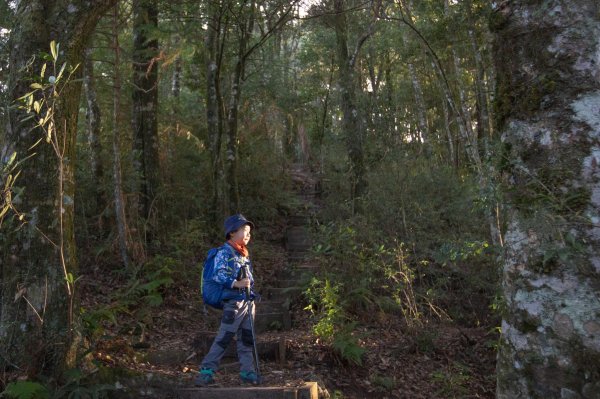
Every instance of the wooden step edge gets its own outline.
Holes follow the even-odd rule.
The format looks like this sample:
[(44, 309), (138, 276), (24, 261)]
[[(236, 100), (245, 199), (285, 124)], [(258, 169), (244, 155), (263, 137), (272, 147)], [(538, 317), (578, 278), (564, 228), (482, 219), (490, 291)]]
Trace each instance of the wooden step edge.
[(196, 388), (181, 388), (177, 390), (177, 397), (180, 399), (276, 399), (318, 399), (318, 384), (315, 382), (306, 382), (302, 387), (254, 387), (250, 386), (246, 387), (216, 388), (218, 387)]

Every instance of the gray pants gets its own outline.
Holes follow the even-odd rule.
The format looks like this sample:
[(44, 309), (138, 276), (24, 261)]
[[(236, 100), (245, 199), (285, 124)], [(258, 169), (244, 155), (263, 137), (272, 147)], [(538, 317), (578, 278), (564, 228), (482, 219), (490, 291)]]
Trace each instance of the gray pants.
[(250, 321), (250, 317), (254, 317), (254, 304), (252, 304), (252, 314), (250, 315), (248, 303), (243, 301), (231, 301), (225, 302), (221, 324), (216, 337), (209, 351), (201, 363), (201, 368), (209, 368), (216, 371), (223, 356), (229, 344), (233, 339), (237, 334), (237, 350), (242, 372), (246, 372), (255, 371), (253, 356), (253, 339)]

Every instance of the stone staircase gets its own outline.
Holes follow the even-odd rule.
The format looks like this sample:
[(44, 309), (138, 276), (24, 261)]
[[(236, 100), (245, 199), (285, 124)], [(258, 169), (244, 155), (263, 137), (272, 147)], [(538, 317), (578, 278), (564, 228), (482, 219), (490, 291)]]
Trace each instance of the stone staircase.
[[(260, 338), (262, 334), (272, 331), (280, 331), (284, 332), (293, 328), (293, 322), (289, 306), (301, 295), (303, 282), (317, 270), (306, 259), (312, 244), (309, 229), (310, 218), (314, 217), (316, 197), (315, 182), (311, 175), (303, 169), (302, 165), (293, 165), (290, 172), (297, 194), (299, 204), (288, 217), (285, 235), (285, 245), (288, 261), (285, 269), (275, 280), (272, 286), (262, 287), (260, 291), (262, 298), (257, 305), (257, 312), (255, 320), (255, 328), (258, 339), (257, 344), (261, 365), (265, 362), (275, 362), (283, 366), (286, 360), (286, 344), (284, 335), (266, 340)], [(203, 388), (186, 388), (178, 390), (178, 397), (188, 399), (204, 398), (208, 399), (213, 398), (225, 399), (229, 398), (242, 399), (250, 398), (257, 399), (319, 399), (317, 382), (306, 382), (302, 386), (217, 388), (213, 387)], [(200, 359), (208, 350), (216, 334), (216, 330), (199, 334), (195, 341), (195, 350)], [(224, 363), (229, 359), (230, 363), (237, 359), (235, 345), (231, 344), (226, 352)]]

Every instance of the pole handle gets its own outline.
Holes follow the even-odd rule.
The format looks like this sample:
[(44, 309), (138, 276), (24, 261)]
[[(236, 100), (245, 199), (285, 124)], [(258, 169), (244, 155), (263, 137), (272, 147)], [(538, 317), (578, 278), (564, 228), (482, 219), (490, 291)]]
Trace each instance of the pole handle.
[[(241, 270), (241, 276), (243, 279), (248, 278), (249, 273), (248, 270), (248, 266), (246, 265), (244, 265)], [(246, 299), (250, 300), (250, 287), (246, 287), (245, 286), (244, 291), (246, 295)]]

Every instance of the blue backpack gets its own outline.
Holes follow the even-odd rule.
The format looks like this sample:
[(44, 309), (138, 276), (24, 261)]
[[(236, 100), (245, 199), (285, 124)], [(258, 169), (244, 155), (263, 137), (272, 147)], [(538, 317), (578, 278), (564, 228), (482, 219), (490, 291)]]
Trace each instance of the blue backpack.
[(223, 309), (223, 304), (222, 299), (224, 286), (213, 280), (215, 273), (215, 258), (220, 249), (224, 249), (227, 245), (224, 246), (210, 249), (204, 262), (203, 267), (201, 290), (202, 297), (205, 304), (218, 309)]

